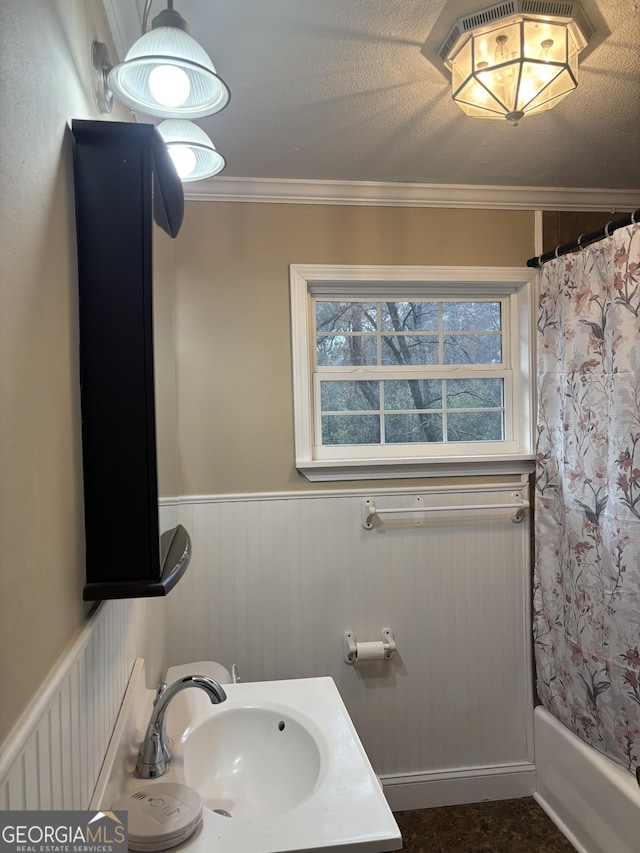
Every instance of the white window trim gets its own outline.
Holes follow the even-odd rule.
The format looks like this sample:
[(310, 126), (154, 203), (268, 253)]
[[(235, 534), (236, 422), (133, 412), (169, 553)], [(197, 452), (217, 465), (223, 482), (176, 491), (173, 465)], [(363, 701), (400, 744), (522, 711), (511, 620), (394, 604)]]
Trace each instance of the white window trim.
[[(521, 474), (533, 471), (535, 359), (535, 299), (537, 272), (532, 268), (493, 267), (376, 266), (290, 265), (295, 451), (296, 468), (311, 481), (323, 481), (472, 475), (477, 474)], [(513, 425), (517, 448), (515, 452), (492, 455), (444, 455), (429, 457), (404, 455), (382, 458), (318, 459), (314, 452), (313, 385), (314, 321), (310, 296), (323, 296), (344, 299), (345, 284), (350, 294), (359, 291), (373, 300), (378, 296), (389, 296), (388, 284), (403, 283), (402, 296), (408, 298), (414, 294), (424, 299), (424, 282), (441, 283), (443, 287), (431, 286), (428, 297), (445, 299), (479, 296), (483, 298), (511, 298), (513, 309), (510, 362), (521, 378), (514, 384)]]

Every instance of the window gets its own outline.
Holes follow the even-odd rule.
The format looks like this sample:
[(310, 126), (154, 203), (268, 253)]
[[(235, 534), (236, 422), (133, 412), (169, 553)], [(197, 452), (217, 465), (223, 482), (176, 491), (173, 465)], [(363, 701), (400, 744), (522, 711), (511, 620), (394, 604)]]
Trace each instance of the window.
[(367, 477), (400, 477), (450, 474), (522, 472), (531, 468), (532, 439), (531, 312), (533, 270), (412, 267), (327, 267), (291, 266), (292, 327), (296, 432), (296, 467), (310, 479), (359, 479)]

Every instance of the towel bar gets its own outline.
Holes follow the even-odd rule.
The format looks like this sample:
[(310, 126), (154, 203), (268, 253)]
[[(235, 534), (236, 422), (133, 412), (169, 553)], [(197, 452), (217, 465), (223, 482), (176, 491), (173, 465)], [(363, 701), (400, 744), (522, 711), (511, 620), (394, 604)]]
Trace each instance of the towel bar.
[(364, 498), (362, 506), (362, 526), (368, 530), (374, 529), (373, 518), (385, 514), (427, 513), (436, 512), (459, 512), (475, 510), (514, 509), (517, 511), (511, 517), (512, 522), (518, 523), (523, 520), (525, 511), (531, 505), (523, 497), (520, 491), (511, 493), (511, 502), (507, 503), (480, 504), (448, 506), (426, 506), (419, 502), (423, 499), (419, 496), (415, 497), (416, 505), (409, 507), (396, 507), (377, 509), (373, 498)]

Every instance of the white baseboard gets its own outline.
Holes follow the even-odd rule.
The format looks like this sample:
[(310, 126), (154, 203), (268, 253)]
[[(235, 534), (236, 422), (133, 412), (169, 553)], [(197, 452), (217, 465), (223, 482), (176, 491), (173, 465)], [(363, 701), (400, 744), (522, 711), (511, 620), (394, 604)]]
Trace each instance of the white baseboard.
[(488, 767), (397, 775), (392, 774), (380, 776), (387, 802), (393, 811), (399, 811), (523, 797), (533, 795), (536, 789), (536, 772), (534, 763), (511, 764)]

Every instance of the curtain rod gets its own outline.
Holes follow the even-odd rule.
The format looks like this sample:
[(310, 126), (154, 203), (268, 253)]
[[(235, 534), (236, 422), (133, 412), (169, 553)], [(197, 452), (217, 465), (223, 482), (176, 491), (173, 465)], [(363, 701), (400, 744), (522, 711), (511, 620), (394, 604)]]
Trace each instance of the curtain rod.
[(640, 222), (640, 208), (631, 213), (621, 218), (607, 223), (604, 227), (592, 232), (583, 234), (575, 240), (570, 243), (559, 245), (555, 249), (538, 256), (528, 259), (526, 263), (528, 267), (538, 268), (543, 264), (553, 259), (583, 248), (587, 245), (606, 237), (610, 236), (612, 232), (622, 227)]

